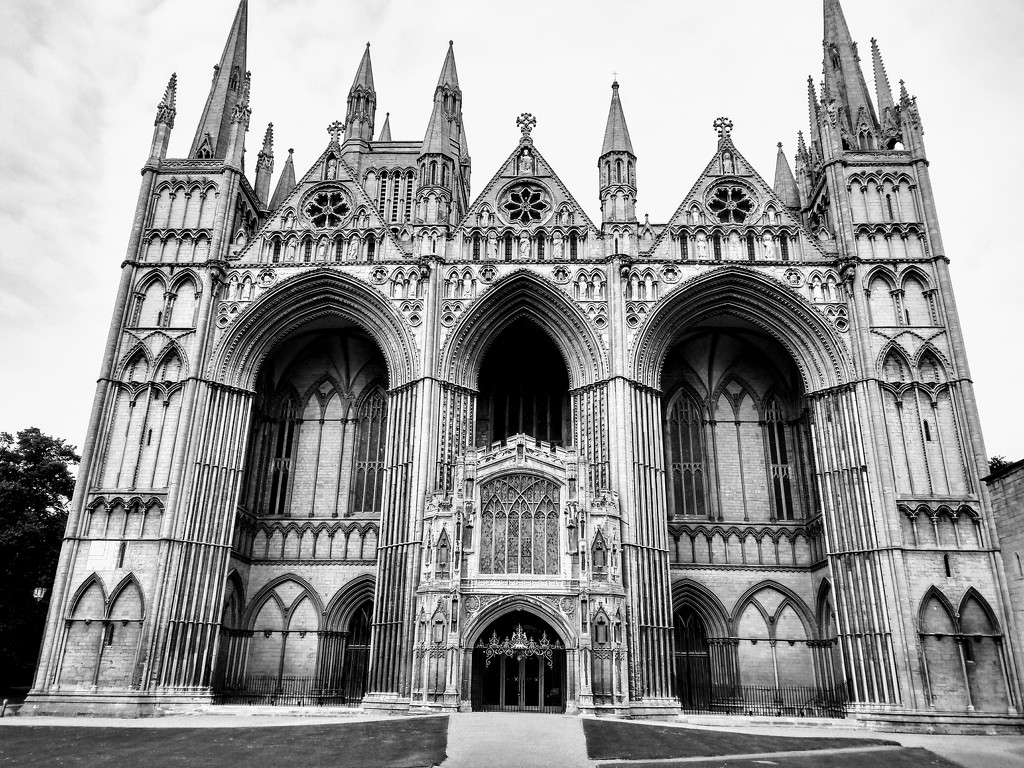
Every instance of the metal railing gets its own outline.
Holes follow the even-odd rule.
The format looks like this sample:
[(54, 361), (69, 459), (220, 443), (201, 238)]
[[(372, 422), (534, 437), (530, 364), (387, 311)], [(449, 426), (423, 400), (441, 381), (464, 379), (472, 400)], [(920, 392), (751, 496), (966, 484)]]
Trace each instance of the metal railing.
[(362, 698), (349, 698), (343, 688), (326, 687), (313, 676), (250, 676), (233, 684), (222, 685), (215, 693), (215, 702), (219, 704), (256, 706), (305, 706), (358, 707)]
[(690, 714), (703, 714), (707, 713), (778, 717), (815, 717), (846, 718), (849, 699), (847, 686), (841, 685), (834, 688), (823, 688), (811, 686), (781, 686), (711, 685), (708, 690), (699, 692), (689, 700), (707, 702), (706, 707), (695, 709), (684, 705), (683, 712)]

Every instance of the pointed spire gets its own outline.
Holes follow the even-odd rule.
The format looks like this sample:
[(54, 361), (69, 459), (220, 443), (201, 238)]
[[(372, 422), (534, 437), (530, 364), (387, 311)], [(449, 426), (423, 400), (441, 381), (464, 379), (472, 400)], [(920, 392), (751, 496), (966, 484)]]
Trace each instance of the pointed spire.
[(824, 53), (825, 97), (835, 102), (837, 106), (845, 115), (843, 127), (852, 135), (856, 135), (860, 127), (865, 126), (877, 135), (879, 127), (872, 100), (869, 94), (862, 70), (856, 44), (852, 38), (839, 0), (824, 0)]
[(296, 180), (294, 168), (293, 154), (294, 150), (290, 148), (288, 151), (288, 156), (283, 169), (269, 206), (270, 211), (276, 210), (284, 201), (296, 185)]
[(375, 115), (376, 99), (370, 55), (370, 44), (368, 41), (348, 94), (345, 124), (345, 140), (372, 141)]
[(783, 150), (783, 146), (780, 141), (778, 144), (777, 161), (774, 184), (774, 192), (788, 208), (800, 208), (800, 197), (795, 178)]
[(273, 143), (273, 124), (269, 123), (266, 130), (262, 148), (259, 152), (256, 167), (256, 176), (255, 191), (258, 198), (264, 205), (268, 204), (272, 176), (274, 164)]
[(169, 128), (173, 128), (176, 111), (176, 90), (177, 80), (176, 73), (172, 73), (160, 103), (158, 104), (155, 125), (166, 124)]
[(390, 125), (390, 115), (389, 111), (386, 115), (385, 121), (379, 135), (377, 141), (382, 142), (392, 142), (392, 137)]
[(193, 141), (189, 156), (222, 158), (226, 157), (230, 136), (229, 127), (237, 105), (242, 98), (246, 79), (247, 17), (247, 0), (240, 0), (219, 64), (215, 68), (210, 93)]
[(814, 83), (813, 77), (809, 75), (807, 80), (808, 96), (809, 119), (812, 130), (816, 130), (818, 119), (818, 98)]
[(445, 85), (458, 89), (459, 85), (452, 40), (449, 40), (449, 46), (443, 66), (438, 80), (437, 87), (441, 87)]
[(894, 102), (890, 85), (876, 38), (871, 38), (871, 42), (874, 78), (878, 104), (878, 111), (880, 118), (888, 111), (894, 112)]
[(619, 95), (619, 83), (613, 80), (611, 101), (609, 110), (601, 155), (613, 152), (625, 152), (635, 156), (631, 142)]
[(452, 40), (451, 40), (435, 91), (433, 109), (421, 149), (421, 154), (445, 154), (454, 153), (456, 157), (462, 157), (461, 144), (462, 120), (461, 105), (462, 95), (459, 87)]

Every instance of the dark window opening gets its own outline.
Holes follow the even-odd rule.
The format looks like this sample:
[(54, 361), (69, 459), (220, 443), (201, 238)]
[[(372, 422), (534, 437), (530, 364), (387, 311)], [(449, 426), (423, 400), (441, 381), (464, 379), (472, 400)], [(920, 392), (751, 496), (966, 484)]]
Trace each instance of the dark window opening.
[(538, 326), (527, 320), (519, 320), (510, 325), (495, 341), (486, 354), (480, 372), (476, 432), (478, 444), (488, 445), (516, 434), (522, 433), (543, 441), (561, 444), (567, 440), (570, 409), (568, 396), (569, 382), (564, 359), (555, 344)]

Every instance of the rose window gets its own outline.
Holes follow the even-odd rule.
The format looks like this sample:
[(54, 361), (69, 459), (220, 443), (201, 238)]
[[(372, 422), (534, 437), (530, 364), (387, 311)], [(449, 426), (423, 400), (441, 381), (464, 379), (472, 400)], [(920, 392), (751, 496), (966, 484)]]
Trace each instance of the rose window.
[(305, 214), (316, 228), (333, 228), (339, 226), (348, 215), (351, 209), (350, 205), (341, 191), (337, 190), (318, 192), (305, 207)]
[(753, 202), (744, 189), (737, 187), (722, 187), (715, 191), (708, 204), (710, 209), (722, 223), (743, 223), (755, 207)]
[(546, 218), (551, 206), (544, 198), (543, 194), (538, 188), (524, 185), (518, 187), (511, 191), (502, 207), (510, 220), (526, 226), (537, 223)]

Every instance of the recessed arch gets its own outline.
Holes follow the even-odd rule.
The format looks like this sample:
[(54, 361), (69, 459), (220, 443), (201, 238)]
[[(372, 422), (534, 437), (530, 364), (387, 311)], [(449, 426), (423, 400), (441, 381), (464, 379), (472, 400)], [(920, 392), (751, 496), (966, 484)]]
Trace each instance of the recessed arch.
[[(255, 594), (245, 612), (244, 624), (248, 629), (253, 629), (253, 624), (267, 600), (274, 600), (280, 608), (283, 616), (287, 616), (290, 608), (298, 605), (302, 599), (309, 598), (319, 617), (323, 616), (324, 607), (320, 596), (310, 583), (300, 576), (290, 573), (280, 575), (267, 583)], [(285, 605), (278, 594), (276, 588), (288, 582), (294, 582), (301, 590), (292, 601), (290, 605)]]
[(636, 381), (658, 389), (662, 367), (670, 349), (685, 330), (723, 316), (729, 316), (754, 325), (778, 341), (795, 361), (807, 392), (839, 385), (850, 379), (850, 361), (837, 333), (807, 301), (774, 280), (743, 267), (727, 266), (695, 278), (677, 287), (662, 305), (650, 315), (633, 340), (630, 364)]
[(808, 639), (817, 638), (817, 632), (811, 611), (797, 593), (784, 585), (769, 579), (761, 581), (747, 589), (738, 599), (732, 613), (732, 623), (736, 625), (748, 605), (752, 603), (763, 609), (755, 599), (758, 593), (765, 589), (772, 589), (784, 596), (775, 611), (773, 618), (777, 618), (788, 604), (792, 606), (802, 624)]
[(569, 374), (570, 386), (575, 389), (605, 378), (606, 364), (600, 342), (582, 312), (562, 293), (546, 280), (527, 270), (518, 270), (495, 284), (472, 309), (463, 315), (453, 329), (440, 357), (440, 374), (453, 383), (475, 389), (483, 356), (494, 340), (511, 324), (521, 318), (528, 318), (553, 339), (563, 357)]
[(330, 600), (326, 608), (326, 629), (330, 631), (344, 631), (348, 626), (357, 610), (368, 600), (373, 600), (375, 580), (372, 574), (363, 574), (356, 577), (340, 588)]
[(514, 595), (499, 599), (480, 611), (466, 622), (464, 633), (467, 647), (474, 647), (484, 631), (496, 620), (502, 616), (517, 611), (523, 611), (535, 614), (546, 622), (560, 635), (558, 639), (567, 648), (574, 647), (575, 629), (563, 615), (553, 609), (541, 599), (527, 595)]
[(677, 611), (684, 605), (690, 606), (702, 619), (710, 637), (725, 638), (733, 635), (733, 623), (725, 607), (717, 596), (713, 592), (703, 585), (690, 579), (686, 579), (672, 583), (672, 600), (673, 610)]
[(369, 334), (381, 351), (387, 365), (389, 385), (393, 389), (415, 379), (418, 369), (414, 340), (401, 316), (379, 292), (353, 277), (326, 267), (311, 270), (281, 283), (265, 293), (238, 316), (214, 351), (211, 360), (211, 375), (223, 383), (251, 390), (254, 386), (261, 364), (287, 336), (314, 321), (340, 319), (360, 327)]

